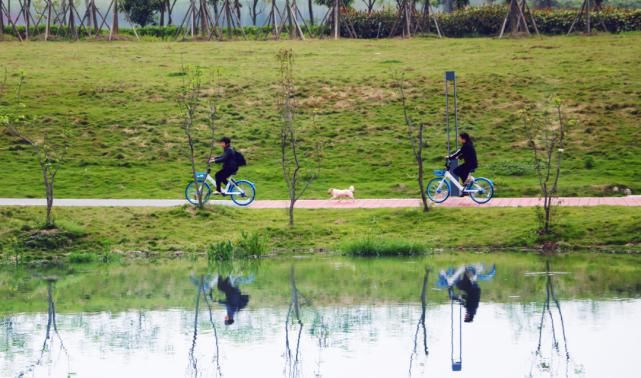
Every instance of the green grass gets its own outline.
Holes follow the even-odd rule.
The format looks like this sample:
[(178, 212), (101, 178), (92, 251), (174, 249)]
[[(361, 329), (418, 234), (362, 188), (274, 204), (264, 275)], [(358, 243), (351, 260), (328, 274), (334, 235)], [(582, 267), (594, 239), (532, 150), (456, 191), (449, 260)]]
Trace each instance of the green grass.
[[(55, 210), (56, 219), (72, 219), (85, 236), (74, 240), (70, 247), (64, 247), (42, 252), (31, 249), (23, 251), (23, 259), (55, 259), (70, 251), (103, 254), (107, 251), (120, 252), (132, 257), (177, 256), (194, 253), (205, 255), (211, 244), (223, 241), (233, 241), (237, 247), (243, 243), (242, 233), (260, 236), (260, 242), (247, 241), (246, 249), (262, 249), (261, 253), (299, 253), (337, 251), (353, 242), (356, 247), (364, 238), (390, 245), (388, 251), (402, 244), (403, 249), (414, 248), (419, 245), (432, 250), (467, 248), (511, 248), (536, 247), (539, 243), (535, 210), (531, 208), (441, 208), (431, 210), (428, 214), (412, 209), (296, 210), (296, 227), (288, 227), (286, 210), (255, 210), (218, 207), (198, 212), (189, 206), (168, 209), (138, 208), (101, 208), (98, 213), (96, 208), (60, 208)], [(641, 245), (641, 211), (631, 207), (585, 207), (581, 208), (562, 208), (558, 210), (557, 240), (562, 248), (610, 247), (614, 249), (638, 250)], [(0, 240), (5, 258), (13, 258), (12, 241), (42, 224), (43, 212), (41, 208), (6, 208), (0, 208)]]
[[(440, 269), (468, 263), (497, 264), (497, 274), (494, 280), (483, 283), (483, 302), (518, 303), (538, 302), (545, 298), (545, 280), (541, 277), (526, 277), (524, 273), (544, 271), (546, 258), (534, 254), (508, 253), (481, 254), (448, 253), (416, 258), (390, 259), (320, 258), (259, 260), (260, 264), (249, 268), (235, 267), (235, 274), (254, 272), (256, 279), (254, 283), (243, 287), (243, 291), (251, 295), (250, 308), (269, 306), (286, 306), (291, 298), (290, 269), (295, 264), (298, 289), (316, 305), (419, 302), (422, 280), (425, 268), (432, 268), (429, 283), (431, 288)], [(0, 267), (0, 314), (20, 312), (45, 312), (47, 307), (47, 289), (44, 277), (58, 276), (55, 291), (56, 310), (62, 313), (85, 311), (121, 311), (131, 309), (194, 308), (196, 289), (190, 279), (190, 275), (215, 274), (220, 271), (208, 265), (203, 259), (195, 260), (184, 258), (175, 260), (128, 262), (109, 264), (66, 265), (61, 268), (42, 270)], [(571, 273), (555, 277), (555, 291), (561, 300), (639, 297), (641, 286), (641, 261), (636, 256), (577, 253), (550, 257), (552, 270)], [(427, 296), (429, 303), (442, 303), (447, 300), (447, 293), (429, 290)]]
[[(579, 120), (570, 132), (561, 190), (563, 195), (609, 195), (613, 186), (626, 186), (641, 192), (641, 170), (629, 169), (641, 163), (641, 148), (637, 140), (641, 102), (641, 33), (614, 35), (566, 36), (508, 40), (480, 39), (448, 39), (308, 41), (208, 43), (20, 43), (2, 42), (0, 64), (9, 70), (11, 84), (20, 68), (28, 73), (24, 91), (27, 112), (44, 117), (37, 129), (55, 131), (69, 123), (75, 135), (69, 163), (59, 173), (56, 188), (59, 197), (142, 198), (180, 198), (190, 175), (184, 136), (179, 128), (181, 116), (174, 99), (183, 77), (177, 75), (183, 62), (219, 71), (223, 96), (219, 104), (219, 133), (231, 135), (250, 162), (240, 175), (257, 182), (258, 198), (284, 198), (286, 192), (281, 177), (277, 147), (279, 118), (276, 97), (278, 72), (275, 54), (281, 48), (294, 48), (299, 110), (304, 140), (321, 138), (327, 143), (321, 176), (308, 193), (307, 198), (325, 198), (327, 188), (355, 185), (360, 198), (417, 196), (415, 173), (392, 73), (404, 70), (415, 119), (428, 123), (427, 170), (441, 168), (445, 147), (443, 124), (443, 71), (457, 70), (461, 127), (476, 137), (481, 167), (477, 174), (494, 178), (499, 196), (535, 195), (536, 183), (515, 113), (526, 103), (543, 103), (555, 94), (562, 98), (567, 117)], [(42, 197), (41, 176), (30, 150), (2, 132), (0, 138), (0, 197)], [(311, 134), (309, 120), (316, 111), (318, 130)]]
[(404, 256), (402, 257), (423, 255), (427, 252), (427, 248), (421, 244), (400, 239), (386, 239), (369, 237), (365, 239), (360, 239), (349, 241), (339, 247), (340, 251), (347, 256), (360, 257), (393, 257)]

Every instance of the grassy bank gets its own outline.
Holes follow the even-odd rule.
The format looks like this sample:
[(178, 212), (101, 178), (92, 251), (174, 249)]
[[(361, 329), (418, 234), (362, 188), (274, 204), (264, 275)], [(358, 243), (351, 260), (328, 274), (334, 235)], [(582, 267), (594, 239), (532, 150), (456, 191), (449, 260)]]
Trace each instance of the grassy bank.
[[(42, 252), (29, 249), (22, 252), (25, 257), (52, 259), (63, 253), (83, 251), (100, 254), (111, 251), (120, 251), (135, 256), (168, 256), (183, 255), (195, 252), (204, 254), (210, 244), (218, 241), (239, 240), (242, 232), (260, 235), (265, 238), (269, 250), (283, 253), (338, 250), (350, 243), (372, 238), (376, 240), (401, 241), (410, 245), (420, 245), (430, 249), (534, 247), (539, 243), (535, 210), (531, 208), (502, 208), (435, 209), (426, 215), (419, 210), (403, 209), (359, 210), (297, 210), (297, 227), (288, 228), (285, 210), (254, 210), (219, 207), (197, 213), (191, 208), (180, 207), (168, 209), (133, 208), (60, 208), (56, 210), (57, 223), (71, 235), (71, 247)], [(577, 248), (599, 246), (615, 248), (638, 249), (641, 242), (641, 213), (635, 208), (613, 207), (559, 208), (558, 243), (565, 248)], [(12, 258), (11, 238), (17, 236), (22, 239), (42, 223), (42, 208), (1, 208), (0, 213), (0, 234), (5, 258)]]
[[(541, 301), (545, 295), (545, 280), (541, 277), (526, 277), (525, 272), (544, 272), (546, 259), (532, 254), (502, 253), (482, 255), (451, 253), (412, 259), (361, 259), (339, 258), (268, 259), (250, 269), (256, 280), (242, 289), (251, 295), (250, 307), (285, 307), (291, 297), (290, 274), (291, 265), (295, 266), (298, 289), (317, 306), (386, 303), (418, 302), (425, 268), (432, 268), (429, 283), (431, 288), (439, 270), (468, 263), (496, 264), (497, 274), (494, 280), (482, 283), (484, 302), (514, 303), (528, 303)], [(216, 267), (207, 266), (204, 261), (179, 260), (149, 263), (145, 262), (74, 266), (44, 271), (16, 270), (9, 267), (0, 268), (0, 314), (16, 312), (44, 312), (46, 308), (47, 287), (43, 275), (55, 275), (58, 279), (55, 290), (56, 310), (62, 313), (84, 311), (120, 311), (130, 309), (193, 308), (196, 288), (189, 277), (194, 275), (219, 273)], [(635, 256), (628, 256), (582, 253), (550, 257), (551, 269), (570, 273), (555, 277), (555, 290), (560, 299), (589, 299), (638, 297), (641, 284), (641, 261)], [(429, 303), (443, 303), (447, 297), (445, 292), (428, 290)], [(248, 270), (236, 269), (235, 274), (250, 274)]]
[[(416, 196), (415, 173), (398, 97), (392, 78), (394, 72), (404, 71), (416, 119), (428, 123), (427, 170), (441, 168), (445, 147), (442, 86), (444, 70), (457, 70), (461, 127), (476, 137), (481, 166), (478, 173), (495, 179), (500, 197), (535, 194), (536, 183), (516, 113), (525, 103), (542, 103), (555, 94), (564, 100), (567, 117), (579, 120), (570, 133), (561, 195), (609, 195), (613, 186), (626, 186), (640, 192), (641, 170), (620, 169), (622, 160), (629, 166), (641, 164), (641, 148), (632, 136), (637, 132), (641, 97), (641, 33), (616, 35), (552, 37), (511, 40), (475, 39), (448, 39), (308, 41), (209, 43), (1, 43), (0, 68), (7, 67), (11, 84), (20, 68), (27, 72), (23, 101), (28, 112), (44, 117), (37, 129), (55, 131), (69, 124), (75, 135), (69, 163), (58, 173), (57, 194), (62, 197), (145, 198), (180, 198), (189, 177), (184, 136), (179, 128), (181, 120), (175, 100), (181, 80), (181, 64), (192, 64), (219, 70), (222, 95), (219, 105), (219, 133), (231, 135), (250, 161), (242, 176), (257, 182), (259, 198), (284, 198), (285, 190), (281, 178), (277, 148), (279, 116), (275, 96), (278, 71), (274, 56), (280, 48), (292, 48), (296, 55), (295, 69), (301, 125), (307, 130), (314, 111), (319, 130), (305, 139), (322, 138), (326, 143), (322, 175), (307, 197), (325, 197), (327, 188), (355, 185), (359, 198)], [(0, 196), (41, 197), (40, 174), (29, 148), (0, 132)]]

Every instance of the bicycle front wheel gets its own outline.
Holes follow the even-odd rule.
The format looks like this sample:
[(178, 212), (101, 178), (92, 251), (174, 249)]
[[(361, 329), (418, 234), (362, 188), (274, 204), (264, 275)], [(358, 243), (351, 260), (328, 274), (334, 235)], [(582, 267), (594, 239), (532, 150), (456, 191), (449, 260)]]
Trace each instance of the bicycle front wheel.
[(442, 178), (434, 178), (427, 183), (426, 192), (431, 201), (437, 203), (441, 203), (448, 199), (451, 192), (450, 183), (446, 180)]
[[(192, 180), (187, 186), (185, 190), (185, 197), (188, 202), (196, 207), (198, 204), (198, 199), (196, 186)], [(202, 196), (203, 204), (207, 203), (212, 193), (211, 188), (207, 182), (201, 182), (199, 186), (202, 188)]]
[(472, 200), (479, 204), (484, 204), (490, 201), (493, 197), (494, 192), (494, 188), (492, 182), (485, 178), (476, 178), (473, 183), (470, 193), (470, 196)]
[(254, 184), (248, 181), (244, 180), (237, 181), (230, 190), (231, 194), (230, 196), (232, 201), (239, 206), (248, 206), (254, 201), (256, 192)]

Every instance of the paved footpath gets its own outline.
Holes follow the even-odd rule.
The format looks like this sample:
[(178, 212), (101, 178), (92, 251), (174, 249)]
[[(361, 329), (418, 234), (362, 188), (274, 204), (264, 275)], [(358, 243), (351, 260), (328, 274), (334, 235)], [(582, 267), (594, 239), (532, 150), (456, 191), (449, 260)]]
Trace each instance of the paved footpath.
[[(354, 200), (298, 200), (296, 208), (321, 209), (386, 208), (412, 208), (421, 206), (421, 201), (417, 199), (358, 199)], [(164, 199), (55, 199), (54, 205), (66, 207), (172, 207), (186, 204), (186, 200)], [(449, 198), (445, 203), (434, 205), (440, 207), (532, 207), (541, 204), (541, 200), (537, 198), (494, 198), (488, 204), (478, 205), (468, 198), (457, 198)], [(577, 207), (586, 206), (641, 206), (641, 196), (629, 196), (625, 197), (571, 197), (558, 199), (560, 205)], [(0, 206), (42, 206), (46, 204), (44, 199), (0, 198)], [(288, 208), (289, 202), (285, 200), (257, 200), (249, 207), (259, 209), (271, 209)], [(235, 206), (231, 201), (209, 201), (215, 205), (222, 205)]]

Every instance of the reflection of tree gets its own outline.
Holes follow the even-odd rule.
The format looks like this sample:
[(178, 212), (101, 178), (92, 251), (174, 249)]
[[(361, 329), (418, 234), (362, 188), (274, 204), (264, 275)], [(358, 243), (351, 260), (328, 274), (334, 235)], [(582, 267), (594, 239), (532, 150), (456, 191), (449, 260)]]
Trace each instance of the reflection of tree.
[[(45, 353), (52, 350), (51, 345), (55, 335), (60, 343), (60, 348), (67, 358), (67, 362), (69, 365), (69, 355), (58, 330), (55, 305), (53, 291), (55, 282), (58, 280), (53, 277), (47, 277), (46, 279), (47, 285), (47, 291), (48, 313), (47, 324), (45, 334), (45, 338), (43, 342), (38, 360), (34, 364), (30, 366), (23, 372), (18, 375), (20, 377), (24, 376), (27, 372), (33, 371), (35, 367), (40, 365), (44, 359)], [(53, 335), (51, 334), (53, 329)]]
[[(552, 370), (551, 361), (546, 362), (542, 351), (543, 335), (546, 328), (545, 325), (546, 318), (549, 320), (553, 351), (560, 352), (559, 344), (559, 340), (557, 336), (558, 332), (560, 331), (563, 343), (564, 355), (566, 362), (566, 375), (567, 375), (570, 363), (570, 355), (568, 350), (567, 339), (564, 320), (561, 308), (560, 303), (556, 296), (553, 278), (556, 274), (551, 269), (549, 260), (546, 260), (546, 272), (542, 272), (546, 278), (545, 290), (546, 294), (541, 313), (539, 325), (539, 333), (537, 346), (535, 354), (536, 363), (539, 368), (545, 370)], [(558, 323), (555, 324), (554, 312), (558, 312)], [(553, 312), (552, 305), (557, 310)], [(531, 371), (530, 376), (533, 376)], [(557, 327), (560, 326), (560, 330)]]
[(200, 302), (202, 297), (207, 307), (209, 319), (213, 331), (215, 348), (215, 354), (214, 358), (217, 376), (222, 376), (222, 373), (220, 363), (219, 343), (218, 338), (217, 329), (213, 320), (213, 310), (212, 305), (207, 294), (207, 288), (208, 283), (202, 274), (197, 280), (197, 294), (195, 307), (194, 326), (194, 330), (192, 342), (192, 345), (189, 352), (189, 364), (191, 376), (195, 377), (199, 377), (198, 368), (198, 361), (195, 352), (198, 334), (198, 325), (200, 309)]
[[(285, 329), (285, 345), (286, 349), (285, 354), (286, 365), (285, 372), (286, 376), (291, 377), (298, 377), (302, 375), (300, 369), (301, 353), (300, 346), (302, 333), (304, 326), (302, 319), (302, 307), (301, 300), (306, 305), (311, 307), (311, 301), (299, 292), (296, 283), (295, 270), (293, 265), (290, 271), (291, 298), (286, 318)], [(316, 376), (321, 376), (320, 369), (320, 355), (323, 347), (327, 345), (328, 328), (324, 323), (323, 319), (319, 312), (312, 307), (312, 311), (314, 315), (313, 319), (311, 323), (310, 334), (318, 338), (319, 356), (317, 367)], [(295, 344), (290, 339), (290, 324), (294, 324), (297, 329)]]
[[(303, 327), (303, 323), (300, 316), (300, 310), (299, 293), (296, 285), (294, 265), (293, 267), (292, 265), (290, 274), (291, 292), (291, 299), (287, 314), (285, 327), (286, 347), (285, 360), (286, 358), (286, 373), (288, 377), (295, 377), (299, 376), (298, 365), (299, 361), (300, 343)], [(294, 317), (293, 322), (298, 325), (298, 331), (294, 353), (292, 353), (289, 335), (289, 331), (290, 319), (292, 319), (292, 313)]]
[(420, 333), (422, 335), (423, 343), (423, 351), (425, 356), (428, 356), (427, 333), (425, 322), (426, 318), (426, 293), (427, 285), (429, 277), (429, 270), (426, 268), (423, 280), (421, 294), (421, 315), (417, 324), (415, 333), (413, 341), (413, 346), (412, 353), (410, 357), (409, 376), (412, 377), (412, 369), (415, 357), (418, 357), (418, 351), (417, 351), (419, 335)]

